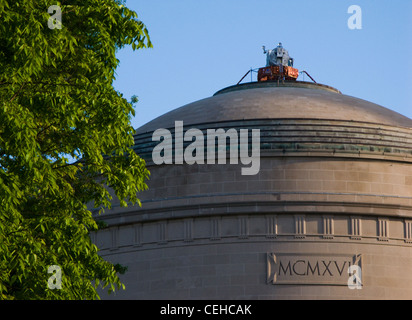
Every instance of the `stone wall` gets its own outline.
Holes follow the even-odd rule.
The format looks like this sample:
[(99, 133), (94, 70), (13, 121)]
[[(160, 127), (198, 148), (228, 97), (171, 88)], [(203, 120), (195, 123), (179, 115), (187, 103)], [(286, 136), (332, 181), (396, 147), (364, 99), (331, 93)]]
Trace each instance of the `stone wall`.
[[(410, 244), (400, 240), (388, 239), (383, 242), (377, 237), (347, 237), (335, 235), (331, 237), (302, 235), (288, 236), (246, 236), (241, 232), (237, 232), (236, 236), (227, 234), (230, 228), (224, 228), (230, 221), (222, 219), (221, 237), (215, 234), (213, 223), (203, 233), (210, 233), (207, 238), (200, 239), (173, 241), (164, 236), (149, 244), (124, 245), (127, 237), (134, 238), (133, 228), (118, 229), (117, 245), (102, 252), (103, 256), (113, 262), (128, 266), (128, 272), (120, 278), (126, 285), (126, 290), (110, 296), (101, 296), (105, 299), (289, 299), (359, 299), (412, 299), (412, 248)], [(303, 261), (312, 255), (323, 257), (324, 265), (335, 260), (337, 255), (362, 256), (362, 289), (351, 289), (343, 282), (350, 277), (346, 265), (340, 264), (343, 280), (337, 284), (333, 280), (340, 275), (330, 265), (330, 272), (325, 272), (321, 265), (316, 278), (312, 275), (316, 270), (300, 277), (297, 283), (273, 283), (268, 280), (267, 253), (282, 254), (295, 254)], [(311, 231), (312, 222), (317, 219), (311, 218), (305, 232)], [(158, 225), (153, 227), (153, 234), (160, 234)], [(299, 285), (299, 281), (311, 281), (311, 274), (313, 283)], [(280, 270), (280, 276), (293, 271), (287, 270)], [(363, 226), (370, 222), (372, 228), (374, 221), (362, 222)], [(167, 236), (173, 227), (168, 224)], [(324, 284), (325, 279), (331, 281), (331, 285)], [(303, 268), (299, 267), (301, 271), (293, 270), (300, 275)], [(363, 228), (366, 234), (373, 231)], [(236, 229), (241, 229), (237, 220)], [(318, 258), (320, 265), (322, 260)]]
[[(412, 299), (412, 190), (412, 167), (408, 162), (314, 155), (309, 156), (262, 157), (260, 173), (255, 176), (241, 176), (240, 165), (177, 165), (148, 167), (152, 173), (148, 191), (141, 193), (142, 208), (133, 207), (125, 208), (116, 207), (100, 217), (108, 223), (109, 227), (93, 234), (92, 239), (101, 249), (101, 255), (113, 262), (128, 266), (128, 271), (122, 278), (127, 290), (106, 298), (151, 299), (310, 299), (322, 298), (343, 299), (371, 298), (384, 299)], [(362, 289), (349, 289), (345, 280), (349, 278), (347, 267), (357, 255), (361, 255)], [(268, 275), (268, 257), (272, 253), (278, 260), (276, 267), (287, 278), (273, 282)], [(328, 271), (322, 279), (320, 267), (328, 264), (336, 266), (333, 278)], [(279, 269), (279, 260), (285, 255), (294, 255), (289, 268), (286, 263)], [(284, 274), (291, 273), (294, 265), (296, 274)], [(308, 274), (298, 277), (306, 270)], [(341, 272), (337, 278), (336, 270)]]

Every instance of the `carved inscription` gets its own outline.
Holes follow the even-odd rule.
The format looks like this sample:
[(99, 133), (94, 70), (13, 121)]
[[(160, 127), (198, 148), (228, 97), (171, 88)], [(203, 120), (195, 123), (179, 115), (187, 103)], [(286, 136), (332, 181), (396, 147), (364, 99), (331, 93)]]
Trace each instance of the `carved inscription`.
[(312, 254), (285, 254), (267, 253), (267, 283), (278, 284), (305, 284), (328, 285), (338, 285), (347, 286), (348, 282), (348, 269), (353, 265), (361, 266), (361, 255), (334, 255)]

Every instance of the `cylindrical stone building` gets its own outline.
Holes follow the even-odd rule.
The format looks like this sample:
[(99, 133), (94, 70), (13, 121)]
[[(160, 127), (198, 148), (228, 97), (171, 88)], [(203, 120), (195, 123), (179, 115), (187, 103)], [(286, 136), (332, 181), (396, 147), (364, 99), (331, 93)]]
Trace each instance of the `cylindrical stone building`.
[[(328, 86), (300, 81), (276, 82), (248, 83), (225, 88), (211, 97), (175, 109), (137, 129), (135, 137), (135, 151), (146, 160), (150, 173), (149, 190), (139, 194), (143, 207), (122, 208), (115, 203), (112, 210), (100, 216), (109, 227), (91, 235), (105, 259), (127, 266), (128, 270), (121, 278), (127, 289), (105, 298), (128, 299), (401, 299), (412, 299), (412, 120), (376, 104), (346, 95)], [(237, 130), (248, 129), (249, 137), (247, 147), (251, 148), (251, 129), (260, 129), (260, 155), (258, 173), (249, 175), (242, 174), (242, 169), (251, 166), (239, 160), (237, 164), (229, 162), (230, 150), (228, 137), (226, 149), (227, 164), (218, 161), (218, 146), (215, 161), (205, 161), (208, 155), (205, 142), (204, 163), (187, 163), (155, 164), (152, 158), (153, 150), (161, 141), (153, 139), (155, 130), (162, 128), (170, 131), (176, 144), (175, 121), (183, 122), (185, 134), (190, 128), (200, 130), (206, 138), (209, 129)], [(185, 149), (195, 138), (183, 141)], [(240, 138), (238, 151), (245, 147)]]

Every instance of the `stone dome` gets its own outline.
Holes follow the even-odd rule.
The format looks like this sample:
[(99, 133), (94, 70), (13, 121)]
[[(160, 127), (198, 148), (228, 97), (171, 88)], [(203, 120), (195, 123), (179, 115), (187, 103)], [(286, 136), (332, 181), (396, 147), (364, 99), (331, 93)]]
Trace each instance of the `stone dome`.
[(284, 83), (270, 82), (262, 82), (258, 83), (250, 83), (229, 87), (218, 91), (214, 96), (182, 106), (155, 119), (137, 129), (137, 134), (155, 130), (159, 128), (172, 128), (176, 119), (183, 120), (185, 125), (190, 125), (202, 123), (212, 123), (239, 120), (268, 119), (314, 119), (331, 120), (352, 121), (379, 124), (400, 127), (412, 128), (412, 120), (400, 114), (376, 104), (357, 98), (342, 94), (337, 90), (328, 86), (306, 82), (288, 82)]
[[(117, 203), (101, 217), (109, 227), (92, 235), (103, 256), (115, 263), (127, 264), (128, 272), (122, 277), (127, 289), (114, 298), (141, 299), (304, 299), (412, 298), (412, 176), (412, 120), (388, 109), (367, 101), (345, 95), (328, 86), (304, 82), (266, 82), (243, 84), (222, 89), (213, 96), (181, 107), (151, 121), (136, 130), (134, 151), (145, 159), (151, 175), (148, 190), (138, 195), (143, 206), (122, 208)], [(260, 166), (258, 174), (246, 176), (241, 174), (241, 164), (186, 164), (155, 164), (152, 160), (152, 152), (159, 141), (153, 141), (153, 132), (158, 129), (169, 129), (174, 136), (175, 121), (183, 121), (185, 130), (196, 128), (206, 133), (208, 129), (260, 129)], [(349, 286), (352, 266), (363, 272), (356, 291)]]
[(182, 121), (186, 128), (194, 127), (204, 130), (208, 128), (257, 128), (261, 130), (261, 149), (267, 151), (273, 150), (294, 151), (308, 151), (331, 150), (335, 153), (368, 153), (372, 156), (393, 156), (412, 157), (412, 120), (385, 107), (354, 97), (348, 96), (329, 86), (305, 82), (258, 82), (228, 87), (217, 92), (214, 96), (182, 106), (159, 117), (142, 126), (136, 130), (135, 151), (150, 162), (152, 149), (157, 142), (152, 142), (152, 132), (160, 128), (173, 129), (176, 120)]

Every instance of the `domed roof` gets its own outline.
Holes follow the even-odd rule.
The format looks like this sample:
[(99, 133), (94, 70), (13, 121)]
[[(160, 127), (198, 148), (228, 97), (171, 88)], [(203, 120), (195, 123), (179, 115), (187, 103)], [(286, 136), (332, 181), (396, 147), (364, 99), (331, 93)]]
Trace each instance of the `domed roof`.
[(328, 86), (305, 82), (288, 82), (284, 83), (270, 82), (256, 82), (233, 86), (219, 91), (214, 96), (191, 103), (171, 111), (151, 121), (136, 130), (137, 134), (153, 131), (160, 128), (173, 128), (175, 121), (183, 121), (185, 126), (199, 124), (239, 120), (268, 119), (314, 119), (350, 121), (372, 123), (400, 127), (412, 128), (412, 120), (398, 113), (373, 103), (357, 98), (342, 94), (337, 90)]

